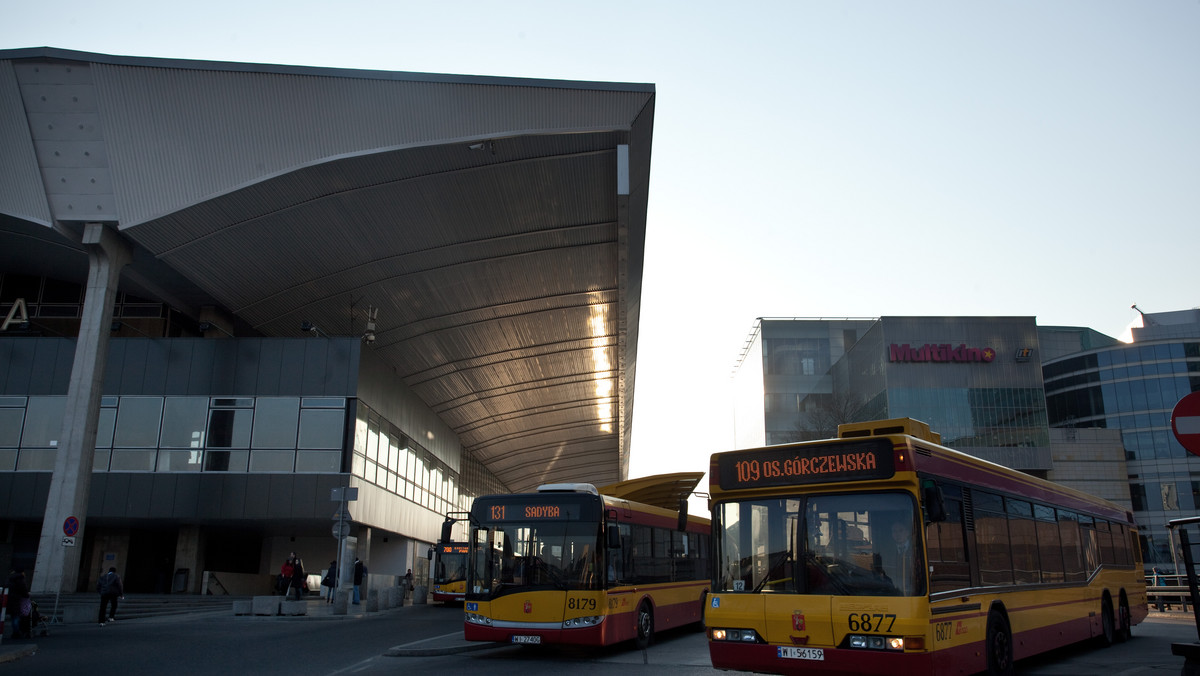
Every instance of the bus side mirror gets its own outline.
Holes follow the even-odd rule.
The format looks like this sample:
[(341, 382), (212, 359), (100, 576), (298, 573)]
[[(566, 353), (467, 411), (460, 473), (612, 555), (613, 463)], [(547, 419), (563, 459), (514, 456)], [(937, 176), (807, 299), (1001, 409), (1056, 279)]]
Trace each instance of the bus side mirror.
[(688, 522), (688, 502), (686, 496), (678, 500), (678, 517), (677, 530), (682, 532), (686, 530)]
[(947, 518), (944, 495), (940, 487), (936, 485), (933, 481), (927, 481), (922, 483), (922, 494), (926, 523), (932, 523), (943, 522)]
[(440, 542), (444, 543), (448, 543), (451, 541), (452, 533), (452, 529), (455, 521), (451, 519), (446, 519), (441, 526), (441, 537)]
[(610, 523), (606, 531), (607, 545), (608, 549), (613, 550), (621, 548), (620, 532), (615, 523)]
[(434, 553), (434, 549), (433, 547), (429, 547), (427, 551), (427, 559), (431, 561), (433, 560)]

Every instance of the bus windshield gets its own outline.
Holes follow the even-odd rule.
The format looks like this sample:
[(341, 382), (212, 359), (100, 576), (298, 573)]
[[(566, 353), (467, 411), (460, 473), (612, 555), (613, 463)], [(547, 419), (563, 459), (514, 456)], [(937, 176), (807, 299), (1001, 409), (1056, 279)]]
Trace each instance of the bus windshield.
[(866, 492), (862, 493), (766, 498), (717, 504), (713, 514), (713, 533), (717, 540), (717, 565), (714, 591), (869, 596), (909, 596), (925, 594), (925, 580), (915, 500), (904, 492)]
[(469, 593), (473, 599), (484, 600), (528, 589), (582, 590), (600, 590), (603, 582), (598, 566), (599, 523), (590, 521), (508, 521), (472, 528), (475, 557)]
[(455, 545), (441, 545), (437, 553), (434, 575), (434, 582), (438, 584), (447, 584), (465, 580), (466, 574), (467, 548), (465, 544), (457, 544)]

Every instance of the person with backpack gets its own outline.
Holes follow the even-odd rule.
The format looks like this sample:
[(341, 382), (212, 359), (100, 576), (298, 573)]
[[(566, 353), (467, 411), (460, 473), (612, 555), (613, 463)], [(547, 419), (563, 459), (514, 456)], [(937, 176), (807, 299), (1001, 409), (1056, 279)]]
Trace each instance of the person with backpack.
[(123, 585), (120, 577), (117, 573), (115, 567), (110, 567), (107, 573), (100, 578), (97, 584), (97, 591), (100, 595), (101, 601), (99, 616), (99, 625), (103, 627), (106, 623), (106, 611), (111, 603), (111, 609), (107, 613), (107, 622), (114, 622), (119, 599), (123, 598)]

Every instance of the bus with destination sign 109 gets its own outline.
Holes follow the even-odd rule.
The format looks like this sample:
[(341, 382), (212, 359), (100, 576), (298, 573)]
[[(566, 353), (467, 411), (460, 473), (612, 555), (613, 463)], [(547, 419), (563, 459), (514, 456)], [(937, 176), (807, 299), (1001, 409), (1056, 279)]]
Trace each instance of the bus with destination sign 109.
[(838, 438), (713, 454), (710, 465), (710, 494), (714, 547), (714, 578), (705, 618), (713, 667), (771, 673), (840, 674), (1012, 674), (1015, 660), (1089, 638), (1104, 645), (1125, 639), (1149, 611), (1137, 527), (1128, 508), (944, 447), (926, 424), (907, 418), (841, 425)]

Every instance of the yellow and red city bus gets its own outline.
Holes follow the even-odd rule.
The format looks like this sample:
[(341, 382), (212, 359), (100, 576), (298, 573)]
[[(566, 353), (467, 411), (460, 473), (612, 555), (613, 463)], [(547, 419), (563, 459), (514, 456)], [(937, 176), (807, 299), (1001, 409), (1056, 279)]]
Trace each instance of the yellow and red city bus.
[[(464, 604), (466, 640), (535, 644), (608, 645), (632, 639), (647, 646), (655, 632), (701, 621), (710, 579), (710, 521), (681, 512), (600, 493), (592, 484), (552, 484), (539, 487), (536, 493), (480, 496), (473, 501), (469, 525), (468, 587)], [(691, 487), (703, 476), (696, 472)]]
[(465, 599), (468, 546), (466, 542), (439, 542), (434, 548), (432, 580), (432, 601), (442, 603), (459, 603)]
[(1012, 674), (1017, 659), (1093, 637), (1103, 644), (1126, 639), (1148, 611), (1137, 528), (1128, 510), (1099, 498), (946, 448), (925, 424), (907, 418), (839, 426), (839, 438), (713, 454), (709, 470), (714, 550), (714, 579), (705, 618), (713, 667), (771, 673)]

